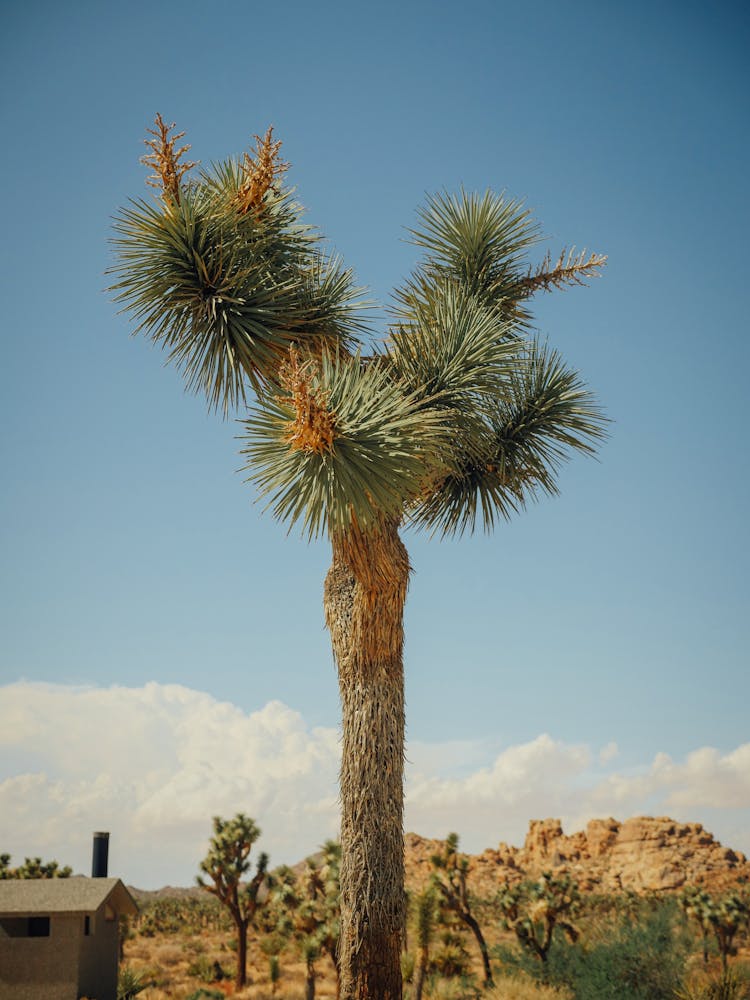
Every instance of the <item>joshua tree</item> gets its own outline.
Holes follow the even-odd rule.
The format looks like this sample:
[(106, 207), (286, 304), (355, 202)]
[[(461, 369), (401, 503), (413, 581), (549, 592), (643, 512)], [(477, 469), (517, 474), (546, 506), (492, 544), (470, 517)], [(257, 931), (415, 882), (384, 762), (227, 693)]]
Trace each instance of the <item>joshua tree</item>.
[(681, 899), (681, 904), (686, 914), (696, 920), (702, 930), (704, 963), (708, 963), (708, 933), (713, 932), (721, 960), (723, 977), (728, 975), (728, 958), (737, 954), (737, 948), (734, 942), (737, 934), (743, 925), (750, 925), (750, 903), (736, 892), (714, 899), (704, 890), (693, 887), (685, 891)]
[(269, 876), (269, 893), (266, 917), (266, 928), (272, 936), (281, 934), (293, 939), (298, 945), (307, 968), (306, 1000), (313, 1000), (315, 993), (316, 963), (324, 954), (330, 958), (335, 971), (338, 997), (340, 990), (339, 959), (340, 917), (340, 867), (341, 855), (340, 844), (327, 840), (319, 854), (306, 859), (304, 871), (300, 874), (287, 867), (282, 867)]
[(702, 948), (704, 965), (709, 963), (709, 939), (712, 928), (711, 918), (713, 914), (714, 907), (712, 898), (707, 892), (696, 887), (690, 887), (681, 896), (680, 903), (686, 915), (693, 918), (700, 927), (702, 936)]
[(160, 195), (155, 204), (136, 200), (116, 218), (115, 296), (134, 314), (140, 330), (165, 347), (192, 390), (206, 393), (210, 405), (227, 413), (256, 397), (245, 424), (247, 472), (276, 517), (312, 536), (326, 533), (332, 545), (332, 565), (325, 581), (324, 606), (339, 676), (343, 721), (341, 776), (341, 969), (343, 997), (401, 997), (400, 957), (405, 916), (402, 821), (404, 729), (403, 664), (403, 612), (410, 566), (398, 529), (409, 523), (446, 536), (509, 517), (540, 493), (555, 494), (557, 467), (572, 450), (591, 454), (603, 433), (603, 417), (578, 375), (530, 335), (529, 299), (536, 293), (583, 282), (601, 269), (604, 257), (568, 254), (530, 267), (525, 253), (541, 236), (523, 204), (493, 193), (430, 197), (411, 236), (425, 256), (397, 293), (385, 342), (368, 347), (359, 291), (337, 258), (324, 256), (318, 235), (301, 221), (301, 210), (281, 181), (286, 168), (270, 129), (243, 161), (228, 161), (188, 182), (185, 147), (158, 116), (146, 158)]
[(505, 927), (514, 931), (520, 944), (539, 958), (542, 963), (546, 964), (555, 928), (560, 928), (573, 943), (578, 939), (579, 932), (570, 919), (577, 911), (579, 903), (578, 885), (567, 875), (556, 877), (546, 871), (537, 882), (506, 886), (497, 897)]
[(26, 858), (23, 864), (15, 868), (10, 867), (11, 854), (0, 854), (0, 879), (32, 879), (65, 878), (70, 877), (72, 873), (72, 868), (68, 866), (61, 867), (57, 861), (43, 862), (40, 857)]
[(488, 949), (480, 925), (472, 912), (467, 883), (470, 865), (468, 857), (458, 852), (459, 838), (456, 833), (450, 833), (446, 839), (442, 850), (431, 858), (433, 869), (432, 884), (438, 892), (441, 904), (452, 912), (469, 927), (475, 938), (482, 958), (484, 973), (484, 987), (491, 987), (493, 983)]
[(266, 878), (268, 857), (264, 852), (259, 856), (255, 873), (251, 880), (243, 884), (242, 879), (250, 869), (249, 857), (252, 847), (260, 835), (260, 831), (252, 819), (239, 812), (232, 820), (224, 820), (219, 817), (213, 819), (214, 832), (206, 858), (200, 864), (200, 869), (211, 879), (210, 884), (199, 875), (196, 880), (199, 886), (217, 897), (229, 911), (235, 924), (238, 938), (236, 984), (238, 990), (246, 984), (247, 936), (249, 927), (254, 924), (260, 904), (259, 891)]

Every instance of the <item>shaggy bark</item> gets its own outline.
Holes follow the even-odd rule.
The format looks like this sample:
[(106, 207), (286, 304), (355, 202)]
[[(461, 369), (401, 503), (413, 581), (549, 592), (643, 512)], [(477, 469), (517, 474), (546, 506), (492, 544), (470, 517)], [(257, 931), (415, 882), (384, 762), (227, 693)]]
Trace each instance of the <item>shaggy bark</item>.
[(403, 820), (404, 702), (403, 653), (403, 614), (409, 571), (408, 558), (394, 524), (384, 524), (378, 534), (365, 535), (355, 530), (334, 542), (333, 562), (325, 583), (325, 610), (339, 676), (343, 724), (341, 779), (341, 936), (339, 956), (342, 1000), (402, 1000), (402, 985), (400, 963), (405, 920)]

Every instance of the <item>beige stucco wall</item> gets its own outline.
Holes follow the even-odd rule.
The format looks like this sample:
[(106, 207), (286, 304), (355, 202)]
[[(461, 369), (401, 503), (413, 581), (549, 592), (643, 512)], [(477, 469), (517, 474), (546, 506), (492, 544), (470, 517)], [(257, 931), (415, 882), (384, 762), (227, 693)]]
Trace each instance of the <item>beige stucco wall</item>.
[(79, 993), (93, 1000), (116, 1000), (118, 971), (118, 921), (116, 916), (108, 921), (105, 912), (109, 907), (104, 907), (96, 915), (91, 917), (91, 934), (87, 937), (81, 933), (79, 968)]
[(51, 918), (50, 937), (26, 938), (10, 938), (0, 935), (0, 1000), (78, 1000), (78, 982), (79, 937), (82, 920), (81, 915), (58, 915)]

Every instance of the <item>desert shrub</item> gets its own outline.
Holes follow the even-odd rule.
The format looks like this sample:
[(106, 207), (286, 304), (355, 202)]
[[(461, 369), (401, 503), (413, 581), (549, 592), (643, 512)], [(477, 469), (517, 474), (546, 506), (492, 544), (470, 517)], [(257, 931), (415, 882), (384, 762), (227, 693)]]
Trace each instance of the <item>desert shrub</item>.
[(503, 956), (507, 964), (526, 971), (539, 981), (570, 988), (578, 1000), (674, 1000), (675, 991), (682, 983), (688, 949), (687, 939), (679, 926), (675, 904), (665, 902), (657, 906), (645, 906), (632, 916), (625, 915), (601, 926), (595, 939), (573, 944), (561, 938), (550, 952), (546, 963), (541, 963), (527, 952), (503, 950)]
[(474, 977), (464, 976), (456, 976), (449, 978), (443, 978), (432, 974), (428, 979), (425, 994), (428, 1000), (478, 1000), (481, 992), (477, 986)]
[(136, 930), (143, 936), (152, 937), (157, 933), (182, 934), (187, 932), (198, 933), (204, 929), (223, 930), (228, 929), (231, 925), (221, 904), (212, 897), (207, 896), (203, 898), (156, 898), (141, 904), (139, 916), (134, 920)]
[(158, 947), (154, 954), (154, 961), (163, 967), (168, 967), (178, 965), (184, 958), (183, 948), (175, 944), (165, 944)]
[(206, 945), (204, 941), (199, 938), (190, 938), (182, 943), (182, 950), (188, 954), (197, 956), (206, 953)]
[(710, 975), (704, 971), (692, 977), (675, 996), (677, 1000), (750, 1000), (750, 967), (742, 964), (716, 977)]
[(401, 956), (401, 966), (402, 978), (405, 983), (413, 983), (416, 962), (414, 956), (404, 951)]
[(145, 975), (137, 973), (128, 966), (124, 966), (119, 969), (117, 991), (117, 1000), (131, 1000), (148, 988), (152, 983), (144, 978)]
[(573, 1000), (573, 995), (564, 987), (556, 987), (535, 982), (526, 976), (510, 976), (497, 979), (495, 986), (482, 994), (482, 1000)]
[(446, 978), (461, 977), (469, 974), (471, 967), (471, 958), (461, 941), (443, 941), (436, 950), (430, 962), (430, 971)]
[(188, 975), (199, 979), (201, 982), (210, 983), (221, 981), (230, 977), (217, 960), (212, 961), (208, 956), (201, 954), (188, 966)]
[(209, 990), (201, 988), (187, 996), (186, 1000), (225, 1000), (225, 995), (223, 992), (216, 990)]

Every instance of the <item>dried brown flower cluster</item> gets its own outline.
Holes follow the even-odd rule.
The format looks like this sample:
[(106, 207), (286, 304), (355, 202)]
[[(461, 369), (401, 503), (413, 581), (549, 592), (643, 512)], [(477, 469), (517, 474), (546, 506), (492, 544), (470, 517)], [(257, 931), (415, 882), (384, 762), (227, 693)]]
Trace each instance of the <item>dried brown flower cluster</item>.
[(535, 271), (531, 272), (521, 281), (529, 295), (540, 289), (547, 291), (569, 284), (583, 285), (587, 279), (598, 276), (599, 269), (603, 267), (607, 260), (607, 256), (592, 253), (587, 259), (585, 250), (576, 256), (573, 248), (566, 254), (564, 249), (553, 266), (549, 252)]
[(245, 152), (242, 166), (244, 178), (238, 190), (235, 200), (239, 214), (245, 214), (251, 209), (259, 210), (267, 191), (272, 188), (275, 180), (289, 168), (289, 163), (283, 161), (278, 157), (282, 142), (273, 140), (273, 126), (270, 126), (263, 138), (255, 134), (256, 144), (255, 157)]
[(336, 435), (336, 415), (327, 408), (327, 400), (325, 392), (317, 391), (312, 388), (314, 369), (311, 359), (301, 364), (296, 351), (292, 348), (289, 361), (282, 367), (281, 376), (282, 382), (289, 391), (291, 395), (282, 399), (283, 403), (292, 405), (296, 414), (295, 419), (288, 424), (285, 439), (293, 450), (299, 450), (320, 455), (331, 453)]
[(169, 136), (170, 131), (175, 128), (176, 123), (166, 124), (159, 113), (154, 120), (158, 130), (146, 130), (155, 138), (143, 140), (145, 144), (152, 149), (152, 153), (141, 157), (141, 163), (154, 168), (155, 172), (147, 179), (147, 183), (154, 187), (160, 188), (178, 204), (180, 203), (180, 182), (183, 175), (198, 162), (179, 163), (180, 159), (191, 147), (188, 143), (177, 150), (174, 148), (177, 141), (185, 135), (185, 131)]

